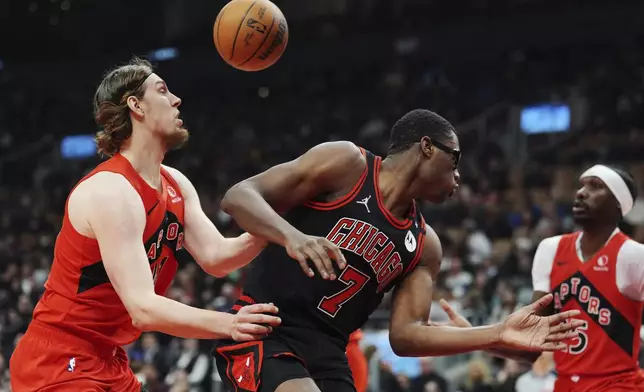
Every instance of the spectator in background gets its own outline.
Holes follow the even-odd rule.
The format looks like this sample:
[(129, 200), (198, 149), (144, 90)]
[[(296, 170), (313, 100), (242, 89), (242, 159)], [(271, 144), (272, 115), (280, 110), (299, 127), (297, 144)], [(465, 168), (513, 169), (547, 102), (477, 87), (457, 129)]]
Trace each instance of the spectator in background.
[(498, 287), (498, 299), (492, 308), (491, 314), (487, 322), (490, 323), (495, 323), (505, 319), (508, 316), (517, 310), (521, 307), (517, 301), (515, 291), (510, 285), (502, 281)]
[(191, 390), (190, 383), (188, 380), (188, 375), (184, 372), (179, 372), (170, 389), (169, 388), (169, 392), (190, 392)]
[(503, 365), (503, 366), (497, 375), (496, 380), (497, 385), (496, 392), (515, 392), (515, 386), (518, 378), (522, 372), (522, 367), (517, 361), (509, 359), (505, 359)]
[(436, 392), (449, 392), (448, 384), (446, 380), (434, 370), (433, 359), (429, 357), (420, 359), (421, 374), (417, 377), (411, 380), (409, 392), (426, 392), (427, 387)]
[(137, 377), (142, 384), (143, 388), (144, 386), (148, 392), (168, 392), (169, 390), (168, 386), (164, 383), (157, 370), (154, 366), (149, 364), (144, 364), (140, 372), (136, 374)]
[(468, 373), (464, 381), (461, 385), (459, 389), (460, 392), (495, 392), (492, 383), (491, 371), (487, 363), (481, 359), (473, 359), (469, 362)]
[(160, 373), (159, 376), (162, 380), (167, 373), (169, 368), (168, 364), (171, 359), (168, 350), (163, 348), (160, 343), (156, 334), (151, 332), (145, 332), (142, 336), (138, 344), (134, 344), (128, 351), (128, 355), (131, 361), (138, 366), (151, 365)]
[(210, 392), (212, 382), (213, 358), (199, 350), (199, 341), (192, 339), (185, 339), (183, 342), (183, 347), (179, 357), (165, 380), (167, 385), (183, 384), (183, 378), (189, 385), (189, 392)]
[(516, 382), (516, 392), (553, 392), (556, 379), (554, 372), (554, 362), (552, 353), (544, 353), (533, 363), (531, 371), (525, 373), (518, 378)]

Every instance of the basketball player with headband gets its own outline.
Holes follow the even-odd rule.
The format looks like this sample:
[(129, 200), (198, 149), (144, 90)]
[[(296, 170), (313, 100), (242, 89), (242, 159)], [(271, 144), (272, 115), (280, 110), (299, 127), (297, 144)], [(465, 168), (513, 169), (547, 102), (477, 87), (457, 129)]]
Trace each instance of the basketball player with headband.
[[(555, 298), (550, 308), (541, 315), (575, 309), (581, 310), (580, 318), (586, 323), (578, 329), (579, 336), (568, 341), (566, 350), (554, 352), (557, 377), (555, 392), (618, 391), (644, 391), (644, 379), (640, 374), (638, 362), (640, 343), (640, 331), (644, 298), (644, 245), (633, 240), (619, 230), (618, 225), (631, 210), (637, 197), (634, 179), (626, 170), (615, 166), (595, 165), (580, 175), (580, 186), (576, 194), (572, 210), (573, 218), (581, 231), (544, 239), (537, 248), (532, 269), (534, 301), (552, 292)], [(467, 327), (470, 323), (452, 310), (444, 300), (440, 303), (447, 312), (453, 325)], [(515, 352), (495, 352), (496, 355), (534, 361), (539, 353)]]

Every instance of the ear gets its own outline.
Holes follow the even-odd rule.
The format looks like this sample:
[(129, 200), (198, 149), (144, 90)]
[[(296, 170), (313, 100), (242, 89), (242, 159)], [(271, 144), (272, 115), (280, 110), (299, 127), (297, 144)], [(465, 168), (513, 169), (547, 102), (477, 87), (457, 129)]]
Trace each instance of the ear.
[(134, 96), (129, 96), (127, 99), (126, 104), (127, 102), (128, 107), (132, 113), (140, 117), (143, 117), (144, 113), (140, 105), (140, 103), (138, 99)]
[(423, 155), (429, 159), (433, 156), (435, 147), (433, 145), (430, 138), (426, 136), (421, 137), (420, 146)]

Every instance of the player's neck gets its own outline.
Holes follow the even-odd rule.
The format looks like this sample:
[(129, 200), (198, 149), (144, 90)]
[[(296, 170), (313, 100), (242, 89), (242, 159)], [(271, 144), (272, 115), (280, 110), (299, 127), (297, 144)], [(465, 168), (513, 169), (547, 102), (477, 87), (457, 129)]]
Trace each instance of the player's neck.
[(387, 157), (382, 163), (378, 178), (379, 190), (386, 208), (397, 218), (404, 219), (407, 215), (414, 199), (413, 195), (409, 191), (411, 187), (405, 186), (401, 186), (401, 183), (411, 183), (413, 179), (413, 173), (410, 172), (409, 167), (397, 162), (393, 159)]
[(582, 236), (580, 240), (580, 246), (581, 252), (585, 259), (590, 258), (602, 248), (610, 238), (615, 229), (615, 226), (605, 225), (590, 226), (584, 227), (582, 232)]
[(130, 163), (139, 175), (152, 187), (156, 189), (160, 189), (161, 185), (160, 167), (165, 155), (165, 149), (158, 140), (151, 139), (150, 137), (146, 138), (144, 132), (133, 132), (132, 136), (123, 147), (120, 152)]

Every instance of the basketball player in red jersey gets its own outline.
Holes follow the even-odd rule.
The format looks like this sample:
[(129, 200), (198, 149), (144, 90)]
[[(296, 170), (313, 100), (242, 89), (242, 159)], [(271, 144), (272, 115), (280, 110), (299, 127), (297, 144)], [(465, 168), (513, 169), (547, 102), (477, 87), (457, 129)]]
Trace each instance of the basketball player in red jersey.
[(98, 150), (112, 157), (97, 167), (75, 186), (67, 201), (63, 223), (55, 245), (53, 265), (42, 297), (36, 307), (28, 330), (17, 346), (10, 363), (11, 384), (14, 391), (138, 391), (142, 387), (129, 368), (126, 354), (121, 347), (137, 339), (142, 331), (157, 331), (180, 337), (209, 339), (226, 338), (242, 341), (262, 338), (281, 321), (270, 314), (278, 311), (273, 304), (256, 304), (241, 308), (236, 315), (194, 308), (163, 297), (178, 268), (178, 260), (189, 252), (205, 271), (220, 277), (252, 260), (265, 245), (265, 241), (247, 234), (231, 239), (224, 238), (201, 209), (197, 193), (188, 179), (176, 170), (160, 165), (166, 152), (183, 144), (189, 135), (179, 118), (180, 99), (171, 93), (163, 80), (154, 73), (149, 63), (136, 59), (128, 65), (117, 68), (108, 74), (97, 89), (94, 102), (97, 122), (103, 127), (97, 136)]
[[(640, 330), (644, 297), (644, 246), (632, 240), (617, 228), (619, 222), (632, 208), (636, 195), (636, 189), (633, 178), (627, 171), (617, 167), (595, 165), (582, 174), (573, 206), (573, 218), (582, 230), (578, 232), (544, 239), (539, 245), (535, 254), (532, 275), (535, 301), (550, 293), (554, 294), (553, 306), (543, 310), (542, 315), (564, 310), (580, 309), (584, 325), (579, 328), (579, 336), (568, 342), (566, 350), (554, 353), (558, 377), (555, 386), (555, 392), (581, 392), (644, 391), (644, 379), (639, 369)], [(443, 300), (442, 305), (456, 325), (467, 327), (469, 323), (453, 311)], [(496, 352), (502, 356), (535, 360), (536, 356), (532, 353)]]
[[(432, 287), (439, 271), (442, 255), (440, 241), (416, 207), (415, 198), (440, 204), (455, 192), (459, 179), (458, 166), (460, 158), (459, 142), (454, 128), (447, 120), (429, 110), (414, 110), (401, 118), (392, 128), (389, 154), (383, 159), (349, 142), (331, 142), (316, 146), (297, 159), (274, 167), (230, 188), (221, 205), (247, 232), (267, 238), (271, 242), (253, 265), (238, 306), (252, 302), (274, 302), (280, 309), (281, 324), (265, 339), (240, 344), (226, 339), (218, 339), (214, 352), (221, 377), (228, 391), (277, 392), (356, 392), (346, 352), (349, 335), (364, 324), (388, 291), (395, 289), (390, 324), (390, 339), (393, 351), (402, 356), (440, 356), (490, 348), (515, 347), (533, 351), (554, 350), (564, 347), (559, 341), (577, 335), (572, 331), (581, 321), (560, 322), (579, 313), (577, 309), (544, 318), (534, 314), (553, 300), (551, 294), (516, 312), (497, 325), (464, 329), (426, 325), (432, 300)], [(342, 248), (344, 258), (338, 258), (327, 242)], [(323, 271), (320, 275), (313, 274), (312, 265)]]

